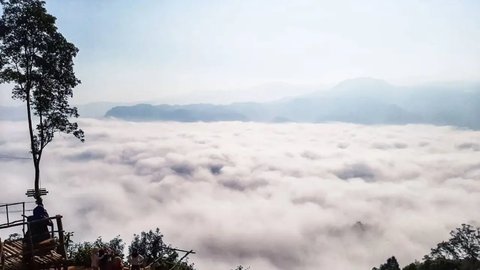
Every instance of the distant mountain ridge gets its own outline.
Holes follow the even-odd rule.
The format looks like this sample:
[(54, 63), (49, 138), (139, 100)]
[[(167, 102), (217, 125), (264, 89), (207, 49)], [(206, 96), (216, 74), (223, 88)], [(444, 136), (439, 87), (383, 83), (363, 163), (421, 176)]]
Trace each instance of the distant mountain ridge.
[[(224, 105), (205, 104), (173, 105), (130, 104), (124, 103), (101, 102), (77, 105), (81, 117), (93, 118), (112, 117), (132, 121), (170, 121), (191, 122), (202, 121), (206, 122), (221, 121), (291, 122), (307, 122), (311, 123), (328, 122), (343, 122), (363, 124), (404, 124), (419, 123), (439, 125), (449, 125), (480, 130), (480, 83), (468, 83), (462, 82), (429, 84), (405, 87), (394, 86), (385, 81), (368, 78), (358, 78), (344, 81), (329, 89), (310, 93), (291, 98), (286, 98), (273, 102), (247, 102)], [(0, 106), (0, 120), (26, 120), (26, 112), (24, 106), (12, 107)]]
[(179, 105), (159, 105), (155, 106), (148, 104), (139, 104), (132, 106), (118, 106), (111, 109), (106, 113), (105, 117), (114, 117), (127, 120), (140, 121), (149, 121), (153, 120), (190, 122), (203, 121), (211, 122), (212, 121), (247, 121), (248, 119), (243, 115), (235, 111), (230, 109), (226, 106), (205, 104)]
[(398, 124), (421, 123), (439, 125), (449, 125), (474, 129), (480, 129), (480, 84), (467, 84), (463, 83), (398, 87), (381, 80), (366, 78), (345, 80), (329, 90), (316, 92), (310, 94), (275, 102), (259, 103), (235, 103), (228, 105), (196, 104), (186, 105), (157, 105), (141, 104), (130, 106), (116, 106), (106, 112), (105, 116), (134, 121), (175, 121), (188, 122), (203, 121), (207, 122), (216, 121), (248, 121), (271, 122), (344, 122), (364, 124)]

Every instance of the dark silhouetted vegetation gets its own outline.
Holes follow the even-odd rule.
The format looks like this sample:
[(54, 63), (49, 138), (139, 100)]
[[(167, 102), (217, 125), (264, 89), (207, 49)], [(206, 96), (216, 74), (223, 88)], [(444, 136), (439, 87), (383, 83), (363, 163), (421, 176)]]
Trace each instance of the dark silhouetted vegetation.
[(388, 261), (384, 264), (383, 264), (378, 268), (375, 267), (371, 270), (400, 270), (399, 264), (394, 256), (393, 256), (390, 258), (386, 260)]
[[(424, 256), (423, 261), (411, 263), (403, 268), (403, 270), (476, 270), (480, 269), (480, 229), (467, 224), (462, 224), (462, 226), (450, 232), (451, 238), (447, 241), (440, 242), (435, 248), (432, 248), (430, 254)], [(371, 270), (381, 270), (400, 269), (394, 256), (387, 260), (387, 262), (378, 268), (374, 268)]]
[(155, 269), (170, 269), (173, 265), (177, 264), (176, 269), (187, 270), (194, 269), (193, 266), (183, 261), (178, 263), (179, 258), (180, 259), (178, 251), (173, 250), (171, 246), (163, 242), (163, 237), (158, 228), (153, 231), (151, 230), (147, 232), (141, 232), (139, 235), (135, 234), (133, 239), (129, 247), (129, 254), (133, 249), (137, 249), (139, 253), (143, 255), (145, 259), (147, 265), (151, 264), (155, 264)]
[[(145, 257), (145, 265), (151, 265), (153, 269), (161, 270), (165, 269), (169, 269), (173, 266), (176, 265), (175, 269), (182, 270), (195, 270), (194, 265), (189, 263), (184, 259), (180, 261), (181, 257), (179, 253), (173, 249), (163, 241), (163, 237), (158, 228), (156, 230), (135, 234), (131, 243), (128, 247), (129, 254), (134, 249), (137, 249), (140, 254)], [(87, 267), (91, 265), (91, 253), (94, 248), (101, 248), (111, 250), (113, 254), (120, 256), (122, 259), (126, 260), (128, 254), (124, 254), (125, 244), (123, 240), (118, 236), (108, 241), (105, 241), (100, 237), (93, 242), (87, 242), (72, 244), (68, 245), (67, 252), (69, 257), (74, 265)]]
[(94, 248), (103, 248), (111, 250), (114, 254), (118, 255), (123, 258), (124, 256), (123, 252), (125, 247), (125, 244), (121, 238), (118, 236), (108, 241), (104, 241), (100, 236), (93, 242), (74, 243), (70, 243), (67, 247), (67, 252), (68, 256), (72, 261), (74, 265), (87, 267), (91, 265), (91, 253)]
[(250, 267), (245, 267), (241, 265), (238, 266), (234, 269), (231, 270), (250, 270)]

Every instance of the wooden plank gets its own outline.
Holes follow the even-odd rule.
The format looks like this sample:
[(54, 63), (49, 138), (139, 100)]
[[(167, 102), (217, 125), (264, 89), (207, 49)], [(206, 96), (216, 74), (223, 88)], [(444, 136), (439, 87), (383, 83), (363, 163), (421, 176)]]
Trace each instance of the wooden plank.
[(16, 269), (18, 266), (22, 264), (23, 255), (22, 253), (22, 249), (14, 242), (5, 242), (4, 245), (6, 253), (5, 254), (5, 269)]
[(23, 247), (21, 243), (11, 242), (4, 242), (4, 247), (5, 251), (11, 255), (16, 254), (21, 254), (23, 249)]
[(10, 242), (5, 242), (4, 245), (5, 254), (9, 256), (15, 255), (18, 254), (22, 254), (22, 247), (19, 248), (19, 247), (15, 245)]
[[(22, 240), (8, 242), (3, 245), (5, 257), (5, 270), (12, 270), (21, 269), (23, 265), (23, 243)], [(33, 262), (41, 269), (47, 269), (52, 267), (64, 265), (65, 261), (64, 257), (53, 250), (51, 250), (43, 255), (37, 255), (33, 257)], [(40, 251), (37, 248), (36, 252)]]
[(12, 242), (12, 246), (13, 246), (17, 249), (22, 250), (23, 248), (23, 241), (21, 240), (17, 240), (19, 241)]
[[(28, 197), (33, 197), (37, 194), (35, 194), (35, 190), (33, 189), (28, 189), (26, 193), (24, 194)], [(40, 195), (43, 196), (47, 195), (49, 193), (45, 188), (41, 188), (39, 191)]]

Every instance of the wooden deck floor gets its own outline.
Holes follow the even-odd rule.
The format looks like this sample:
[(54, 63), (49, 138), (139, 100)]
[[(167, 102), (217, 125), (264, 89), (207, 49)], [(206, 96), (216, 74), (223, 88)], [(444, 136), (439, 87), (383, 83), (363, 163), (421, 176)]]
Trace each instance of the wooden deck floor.
[[(24, 251), (23, 244), (23, 240), (18, 240), (14, 241), (6, 241), (3, 243), (4, 269), (9, 270), (26, 269), (23, 259)], [(34, 269), (42, 269), (59, 268), (64, 265), (65, 259), (59, 254), (53, 250), (42, 253), (42, 255), (36, 255), (32, 258), (34, 263), (33, 267), (27, 267)]]

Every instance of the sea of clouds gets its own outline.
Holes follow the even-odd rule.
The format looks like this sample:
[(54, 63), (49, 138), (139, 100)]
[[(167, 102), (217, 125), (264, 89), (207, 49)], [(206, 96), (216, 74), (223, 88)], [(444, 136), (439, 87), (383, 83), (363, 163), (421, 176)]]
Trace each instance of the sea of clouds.
[[(159, 227), (167, 242), (177, 247), (196, 250), (197, 254), (189, 257), (199, 270), (228, 270), (239, 264), (250, 266), (252, 270), (291, 269), (372, 269), (394, 254), (402, 266), (422, 257), (437, 243), (448, 238), (448, 232), (462, 223), (480, 224), (480, 132), (422, 125), (392, 126), (368, 126), (348, 124), (273, 124), (226, 122), (212, 123), (134, 123), (110, 120), (84, 120), (79, 121), (86, 134), (86, 143), (81, 143), (68, 135), (58, 135), (45, 151), (42, 163), (42, 185), (51, 192), (44, 199), (50, 214), (63, 214), (66, 230), (75, 232), (75, 241), (94, 240), (98, 235), (107, 240), (119, 235), (128, 242), (134, 233)], [(4, 157), (28, 157), (28, 140), (25, 122), (0, 122), (0, 163), (0, 202), (25, 201), (25, 191), (33, 185), (33, 167), (30, 160), (14, 159)]]

